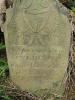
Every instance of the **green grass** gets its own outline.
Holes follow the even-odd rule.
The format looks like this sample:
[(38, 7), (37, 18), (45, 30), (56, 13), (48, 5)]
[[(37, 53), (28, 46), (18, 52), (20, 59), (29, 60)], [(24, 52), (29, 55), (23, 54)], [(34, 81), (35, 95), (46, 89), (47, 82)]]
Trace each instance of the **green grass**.
[(4, 59), (0, 58), (0, 100), (12, 100), (10, 97), (6, 95), (5, 91), (5, 87), (1, 84), (1, 81), (5, 80), (7, 77), (7, 73), (9, 73), (9, 70), (8, 65), (6, 59)]
[(75, 7), (71, 7), (72, 10), (75, 14)]
[(6, 60), (1, 58), (0, 59), (0, 79), (3, 78), (7, 77), (7, 73), (10, 73), (8, 72), (9, 70), (8, 65)]
[(4, 87), (0, 85), (0, 100), (11, 100), (11, 98), (5, 94), (5, 87)]
[(5, 49), (7, 47), (2, 43), (0, 43), (0, 50)]

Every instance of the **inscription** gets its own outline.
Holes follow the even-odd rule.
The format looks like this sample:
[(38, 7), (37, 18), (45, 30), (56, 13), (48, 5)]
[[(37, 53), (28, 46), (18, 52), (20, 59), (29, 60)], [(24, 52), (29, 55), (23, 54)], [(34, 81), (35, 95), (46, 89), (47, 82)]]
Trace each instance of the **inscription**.
[(30, 46), (45, 46), (46, 47), (50, 39), (49, 38), (49, 34), (43, 34), (36, 32), (35, 32), (31, 34), (25, 34), (24, 37), (24, 44)]
[(15, 55), (15, 58), (19, 57), (23, 57), (24, 60), (46, 60), (50, 58), (50, 55), (40, 55), (42, 56), (38, 55), (32, 55), (34, 56), (26, 55)]
[(68, 51), (69, 41), (70, 35), (69, 37), (70, 30), (69, 32), (69, 27), (65, 27), (68, 25), (68, 21), (67, 23), (66, 20), (64, 20), (62, 15), (60, 15), (55, 6), (55, 0), (19, 0), (13, 1), (16, 3), (15, 6), (14, 5), (13, 16), (11, 19), (10, 24), (6, 27), (8, 28), (7, 32), (8, 31), (6, 35), (8, 35), (6, 38), (7, 43), (7, 47), (8, 59), (10, 69), (10, 73), (13, 79), (12, 79), (16, 84), (24, 89), (34, 90), (36, 89), (40, 90), (41, 89), (48, 88), (52, 87), (52, 90), (56, 92), (59, 92), (56, 90), (60, 90), (57, 86), (56, 87), (53, 87), (55, 82), (62, 80), (64, 75), (65, 69), (67, 65), (68, 61)]

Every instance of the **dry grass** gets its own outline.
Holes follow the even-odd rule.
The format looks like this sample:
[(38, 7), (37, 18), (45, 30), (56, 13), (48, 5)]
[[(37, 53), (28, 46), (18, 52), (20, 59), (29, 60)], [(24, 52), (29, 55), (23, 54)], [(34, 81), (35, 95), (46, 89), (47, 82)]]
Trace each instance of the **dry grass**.
[[(11, 98), (11, 100), (38, 100), (40, 99), (36, 96), (29, 93), (30, 92), (20, 90), (15, 84), (14, 86), (14, 84), (9, 78), (7, 79), (0, 80), (0, 87), (3, 87), (4, 89), (5, 95)], [(4, 99), (0, 99), (0, 100), (4, 100)], [(1, 98), (1, 97), (0, 96), (0, 98)], [(6, 100), (7, 99), (5, 99), (5, 100)]]

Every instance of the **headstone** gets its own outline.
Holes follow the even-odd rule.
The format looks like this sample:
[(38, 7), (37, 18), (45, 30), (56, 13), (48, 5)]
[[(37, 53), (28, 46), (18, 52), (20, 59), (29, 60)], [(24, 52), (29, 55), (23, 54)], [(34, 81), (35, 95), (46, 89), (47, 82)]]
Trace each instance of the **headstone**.
[(16, 84), (22, 89), (35, 92), (40, 90), (41, 91), (50, 90), (51, 93), (55, 94), (59, 94), (61, 89), (61, 84), (64, 77), (65, 72), (68, 65), (68, 59), (70, 40), (70, 35), (71, 31), (70, 24), (69, 24), (67, 16), (63, 14), (63, 12), (58, 5), (58, 1), (57, 3), (56, 0), (14, 0), (13, 10), (11, 7), (8, 11), (7, 9), (7, 20), (5, 24), (5, 36), (7, 52), (8, 61), (10, 72), (10, 76), (14, 83)]

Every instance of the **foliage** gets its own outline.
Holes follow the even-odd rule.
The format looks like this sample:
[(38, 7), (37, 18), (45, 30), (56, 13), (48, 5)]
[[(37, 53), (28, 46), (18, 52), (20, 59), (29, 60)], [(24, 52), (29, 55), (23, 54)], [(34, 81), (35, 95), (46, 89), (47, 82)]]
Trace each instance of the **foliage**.
[(75, 12), (75, 0), (58, 0), (68, 8), (74, 12)]
[(8, 76), (7, 73), (9, 73), (8, 65), (6, 60), (1, 58), (0, 59), (0, 100), (11, 100), (11, 98), (10, 97), (6, 95), (5, 88), (1, 83), (2, 79), (3, 80)]
[(75, 12), (75, 7), (71, 7), (72, 11)]
[(9, 72), (8, 65), (6, 60), (1, 58), (0, 61), (0, 79), (3, 78), (7, 77)]
[(6, 48), (4, 44), (2, 43), (0, 43), (0, 50), (5, 49)]
[(11, 98), (6, 95), (5, 92), (5, 88), (4, 87), (0, 85), (0, 100), (11, 100)]

